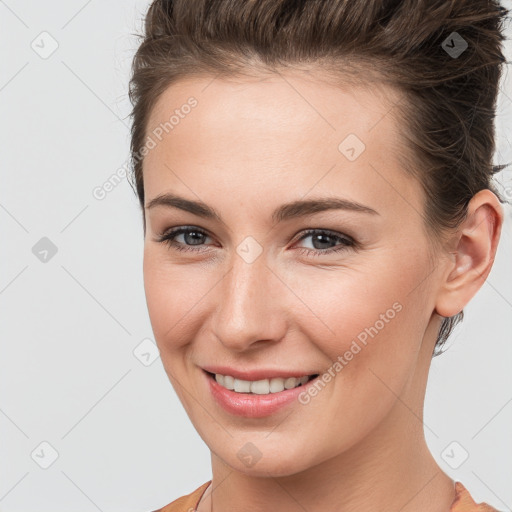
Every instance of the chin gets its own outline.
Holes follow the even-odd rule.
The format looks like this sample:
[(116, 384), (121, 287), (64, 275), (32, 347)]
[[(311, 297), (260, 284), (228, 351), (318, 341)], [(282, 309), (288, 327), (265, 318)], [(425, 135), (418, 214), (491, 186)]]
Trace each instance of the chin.
[[(300, 446), (293, 444), (287, 447), (280, 443), (280, 450), (278, 451), (268, 442), (261, 438), (254, 443), (252, 441), (234, 442), (236, 446), (241, 445), (241, 447), (227, 453), (223, 453), (222, 449), (216, 451), (216, 455), (225, 455), (222, 461), (236, 471), (252, 477), (281, 477), (290, 476), (304, 471), (320, 462), (320, 461), (315, 462), (305, 458)], [(232, 446), (226, 448), (229, 449), (234, 447)]]

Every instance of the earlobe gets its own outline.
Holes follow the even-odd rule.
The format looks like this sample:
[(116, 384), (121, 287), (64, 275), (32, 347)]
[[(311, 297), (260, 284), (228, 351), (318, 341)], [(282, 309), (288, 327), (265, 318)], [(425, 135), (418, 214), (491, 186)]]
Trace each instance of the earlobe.
[(477, 292), (491, 271), (495, 256), (503, 222), (503, 210), (495, 194), (487, 188), (475, 194), (468, 205), (468, 212), (466, 218), (454, 235), (455, 247), (451, 253), (436, 301), (435, 312), (444, 317), (453, 316), (460, 312)]

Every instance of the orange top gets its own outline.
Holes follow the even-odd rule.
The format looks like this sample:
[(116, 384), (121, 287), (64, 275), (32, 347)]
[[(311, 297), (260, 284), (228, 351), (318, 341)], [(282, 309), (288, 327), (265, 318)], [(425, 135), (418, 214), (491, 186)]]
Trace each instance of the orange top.
[[(476, 504), (463, 484), (459, 482), (455, 482), (455, 490), (456, 496), (448, 512), (500, 512), (494, 508), (485, 503)], [(164, 507), (152, 512), (191, 512), (195, 511), (201, 498), (211, 482), (211, 480), (202, 485), (190, 494), (182, 496)]]

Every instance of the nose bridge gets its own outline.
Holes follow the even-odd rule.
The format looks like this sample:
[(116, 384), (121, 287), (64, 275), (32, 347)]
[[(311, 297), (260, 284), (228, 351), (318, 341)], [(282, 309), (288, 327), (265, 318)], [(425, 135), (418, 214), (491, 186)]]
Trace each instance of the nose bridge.
[(221, 342), (232, 350), (245, 350), (254, 342), (279, 338), (282, 334), (280, 329), (284, 327), (284, 315), (280, 314), (277, 304), (273, 299), (272, 289), (276, 287), (276, 278), (267, 266), (265, 257), (261, 253), (254, 261), (234, 253), (232, 266), (223, 279), (220, 289), (219, 304), (216, 311), (215, 333)]

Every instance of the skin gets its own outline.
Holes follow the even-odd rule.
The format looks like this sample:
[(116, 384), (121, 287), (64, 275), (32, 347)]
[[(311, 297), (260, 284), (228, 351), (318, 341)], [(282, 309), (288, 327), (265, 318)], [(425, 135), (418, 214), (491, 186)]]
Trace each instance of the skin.
[[(212, 452), (212, 483), (199, 504), (198, 512), (339, 510), (422, 512), (447, 512), (454, 498), (454, 482), (442, 472), (427, 447), (424, 436), (423, 405), (431, 357), (442, 317), (459, 313), (480, 288), (492, 267), (503, 221), (501, 205), (488, 189), (473, 196), (466, 222), (452, 234), (444, 248), (437, 248), (425, 230), (423, 194), (419, 183), (400, 167), (397, 153), (404, 149), (391, 108), (401, 97), (388, 86), (365, 88), (352, 86), (334, 87), (314, 73), (289, 72), (256, 78), (221, 79), (210, 76), (190, 78), (171, 85), (154, 106), (148, 124), (148, 134), (193, 95), (199, 104), (146, 155), (144, 163), (145, 205), (159, 195), (168, 192), (209, 205), (221, 215), (222, 222), (163, 205), (145, 209), (144, 281), (149, 315), (165, 371), (195, 428)], [(239, 368), (267, 367), (305, 370), (304, 374), (321, 373), (348, 350), (356, 336), (371, 326), (397, 302), (402, 308), (306, 406), (297, 402), (266, 418), (250, 419), (230, 415), (213, 402), (200, 366), (222, 363)], [(273, 224), (270, 214), (284, 202), (329, 196), (352, 200), (378, 211), (378, 215), (336, 209)], [(162, 233), (180, 225), (207, 232), (196, 246), (194, 236), (176, 235), (175, 243), (200, 250), (181, 252), (157, 240)], [(335, 237), (316, 244), (312, 236), (300, 239), (306, 229), (326, 229), (356, 239), (357, 250), (349, 246), (337, 253), (321, 254), (344, 243)], [(357, 159), (350, 162), (337, 147), (352, 132), (367, 146)], [(235, 250), (250, 235), (264, 251), (249, 264)], [(249, 442), (256, 446), (262, 457), (248, 468), (236, 453)]]

